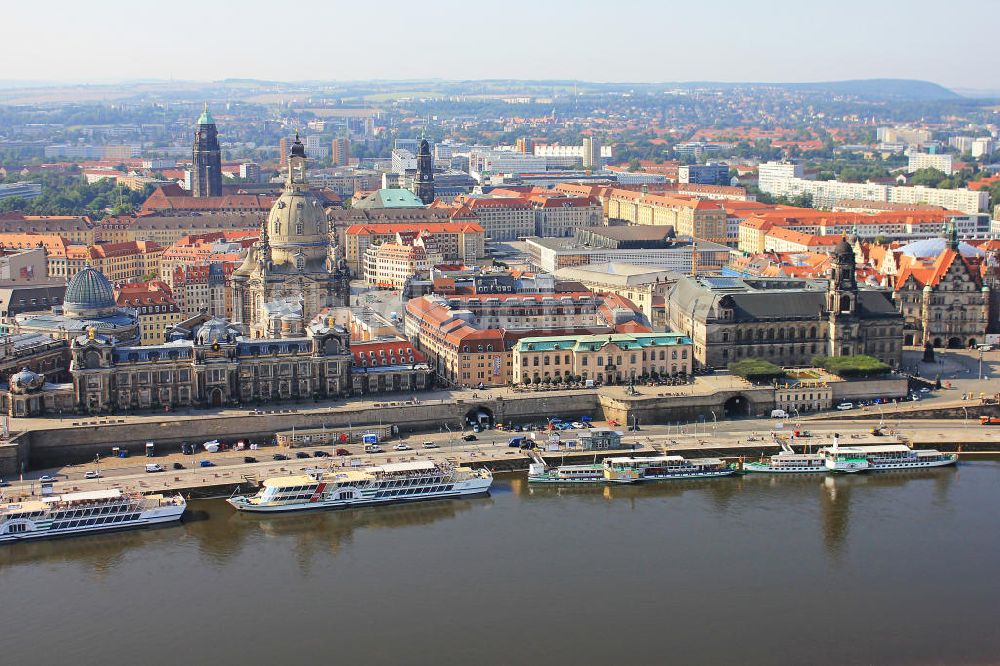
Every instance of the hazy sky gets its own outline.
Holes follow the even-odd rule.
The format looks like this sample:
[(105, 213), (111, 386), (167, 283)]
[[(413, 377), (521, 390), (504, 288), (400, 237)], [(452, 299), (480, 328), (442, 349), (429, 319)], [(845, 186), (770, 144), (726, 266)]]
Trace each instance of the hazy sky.
[(4, 54), (0, 79), (104, 82), (142, 77), (208, 80), (235, 77), (270, 79), (565, 78), (598, 81), (807, 81), (885, 77), (926, 79), (952, 87), (1000, 89), (1000, 72), (989, 24), (998, 0), (838, 0), (831, 2), (776, 0), (606, 0), (299, 0), (174, 0), (170, 1), (118, 0), (18, 0), (5, 4), (3, 15)]

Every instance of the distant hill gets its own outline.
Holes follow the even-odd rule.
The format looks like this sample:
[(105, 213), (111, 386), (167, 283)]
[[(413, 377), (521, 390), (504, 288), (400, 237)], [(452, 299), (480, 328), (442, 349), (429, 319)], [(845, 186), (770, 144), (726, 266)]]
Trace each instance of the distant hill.
[(945, 100), (962, 98), (959, 94), (940, 85), (929, 81), (900, 79), (867, 79), (830, 82), (804, 83), (788, 83), (779, 85), (788, 89), (813, 90), (867, 97), (902, 99), (916, 101)]

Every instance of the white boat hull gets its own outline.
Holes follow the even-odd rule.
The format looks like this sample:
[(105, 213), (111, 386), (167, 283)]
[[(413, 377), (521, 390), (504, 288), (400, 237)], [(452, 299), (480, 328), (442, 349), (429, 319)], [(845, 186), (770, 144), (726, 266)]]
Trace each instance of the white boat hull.
[(933, 468), (954, 465), (957, 463), (957, 455), (952, 458), (940, 460), (891, 463), (870, 463), (868, 470), (876, 472), (903, 471), (906, 470)]
[(179, 521), (186, 509), (186, 505), (160, 507), (142, 512), (137, 519), (126, 522), (101, 525), (80, 526), (72, 528), (52, 529), (45, 527), (38, 529), (31, 529), (21, 532), (0, 534), (0, 543), (14, 542), (41, 539), (65, 537), (96, 533), (101, 533), (134, 529), (172, 522)]
[(269, 504), (261, 505), (250, 502), (248, 496), (231, 497), (226, 501), (238, 510), (253, 513), (281, 513), (310, 510), (347, 508), (357, 506), (366, 506), (453, 498), (487, 494), (492, 484), (492, 478), (475, 478), (455, 483), (451, 490), (425, 493), (419, 495), (405, 496), (377, 497), (366, 495), (349, 499), (333, 499), (298, 502), (283, 504)]
[(747, 473), (791, 474), (826, 474), (828, 471), (825, 466), (804, 466), (800, 467), (792, 466), (785, 466), (777, 467), (765, 464), (753, 463), (753, 464), (744, 464), (743, 471)]

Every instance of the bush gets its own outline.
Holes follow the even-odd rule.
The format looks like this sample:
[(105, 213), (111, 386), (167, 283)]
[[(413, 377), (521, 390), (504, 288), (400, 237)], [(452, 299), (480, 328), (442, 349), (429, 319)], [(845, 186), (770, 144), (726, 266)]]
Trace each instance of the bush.
[(753, 382), (765, 382), (784, 377), (786, 373), (782, 368), (768, 361), (761, 359), (750, 358), (728, 364), (728, 368), (731, 373)]
[(871, 356), (863, 355), (834, 357), (818, 355), (813, 357), (812, 362), (814, 366), (822, 368), (826, 371), (841, 377), (850, 378), (868, 377), (886, 374), (891, 371), (890, 366)]

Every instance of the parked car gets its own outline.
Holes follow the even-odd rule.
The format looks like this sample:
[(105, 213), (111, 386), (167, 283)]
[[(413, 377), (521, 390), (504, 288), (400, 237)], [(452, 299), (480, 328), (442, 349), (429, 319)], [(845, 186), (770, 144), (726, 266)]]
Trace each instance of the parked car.
[(275, 453), (277, 454), (273, 454), (272, 459), (276, 461), (286, 461), (290, 459), (287, 455), (279, 453)]
[(10, 485), (11, 484), (7, 481), (3, 479), (0, 479), (0, 487), (9, 487)]
[(178, 462), (174, 462), (172, 465), (173, 469), (177, 470), (184, 469), (185, 467), (182, 463)]
[(425, 449), (432, 449), (439, 448), (439, 446), (433, 442), (427, 441), (422, 443), (422, 447)]
[(467, 441), (468, 442), (473, 441), (477, 441), (478, 437), (474, 434), (467, 434), (462, 437), (463, 441)]
[(162, 465), (153, 463), (154, 464), (145, 464), (145, 473), (154, 473), (166, 471)]
[(411, 447), (404, 443), (399, 443), (393, 447), (394, 449), (395, 450), (400, 451), (404, 451), (411, 450)]
[(352, 454), (347, 449), (341, 448), (337, 448), (335, 452), (337, 456), (349, 456)]
[(581, 422), (574, 422), (571, 424), (573, 428), (578, 429), (584, 429), (585, 425)]
[(210, 460), (204, 459), (203, 459), (199, 461), (199, 466), (202, 467), (211, 467), (216, 466), (214, 462)]
[(920, 393), (929, 393), (930, 391), (931, 390), (927, 387), (923, 387), (920, 389)]
[(520, 436), (510, 438), (509, 443), (508, 441), (508, 446), (512, 448), (516, 448), (520, 446), (527, 438)]
[(243, 458), (243, 462), (249, 464), (258, 462), (258, 461), (255, 457), (249, 456), (244, 456)]
[(836, 409), (843, 411), (850, 410), (854, 408), (854, 404), (850, 402), (844, 402), (837, 405)]
[(480, 425), (476, 424), (472, 428), (475, 433), (478, 433), (482, 431), (482, 427)]
[(330, 457), (330, 454), (328, 452), (321, 450), (317, 450), (313, 452), (313, 456), (316, 458)]
[(98, 471), (94, 470), (90, 470), (85, 473), (84, 478), (87, 479), (94, 479), (101, 478), (102, 474)]
[(532, 440), (526, 440), (520, 444), (520, 449), (527, 450), (534, 449), (536, 445)]
[(299, 451), (295, 453), (295, 457), (298, 459), (308, 459), (310, 456), (308, 452), (303, 451)]
[(46, 482), (51, 482), (56, 481), (54, 477), (50, 475), (44, 475), (40, 477), (39, 476), (39, 481)]

